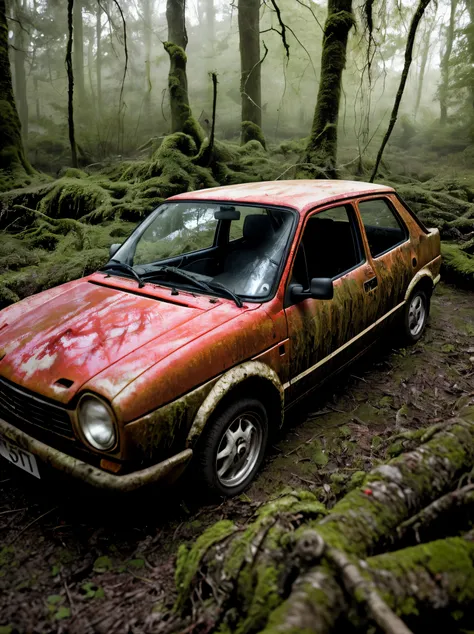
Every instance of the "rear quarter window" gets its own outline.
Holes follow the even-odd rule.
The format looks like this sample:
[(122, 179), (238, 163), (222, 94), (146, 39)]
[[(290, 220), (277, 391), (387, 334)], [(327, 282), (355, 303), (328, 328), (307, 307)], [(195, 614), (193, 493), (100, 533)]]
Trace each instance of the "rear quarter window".
[(359, 211), (367, 237), (371, 254), (375, 258), (403, 243), (408, 238), (408, 231), (405, 225), (399, 216), (386, 199), (381, 198), (364, 201), (359, 201), (358, 205)]

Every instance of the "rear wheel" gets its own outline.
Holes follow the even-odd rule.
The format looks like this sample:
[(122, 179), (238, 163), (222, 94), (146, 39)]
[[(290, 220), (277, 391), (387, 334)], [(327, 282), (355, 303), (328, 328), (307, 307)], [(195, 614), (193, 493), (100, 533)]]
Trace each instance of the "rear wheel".
[(429, 296), (425, 289), (415, 289), (406, 305), (405, 310), (403, 324), (402, 338), (405, 345), (413, 344), (419, 340), (423, 334), (428, 320), (430, 305)]
[(212, 421), (200, 443), (200, 448), (198, 452), (198, 467), (202, 478), (207, 488), (216, 493), (230, 497), (241, 493), (251, 482), (255, 476), (261, 464), (264, 457), (268, 436), (268, 422), (266, 410), (260, 401), (256, 399), (243, 399), (230, 404)]

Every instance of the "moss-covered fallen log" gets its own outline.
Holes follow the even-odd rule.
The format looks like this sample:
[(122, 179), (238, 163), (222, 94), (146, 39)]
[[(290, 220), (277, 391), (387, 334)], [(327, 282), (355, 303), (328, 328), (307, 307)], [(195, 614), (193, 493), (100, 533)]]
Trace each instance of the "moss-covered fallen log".
[[(468, 411), (465, 417), (451, 420), (444, 428), (438, 426), (425, 435), (428, 441), (372, 470), (359, 488), (347, 493), (329, 512), (308, 492), (290, 492), (261, 507), (252, 522), (243, 527), (228, 521), (219, 523), (204, 533), (190, 550), (182, 546), (177, 559), (176, 577), (178, 596), (176, 608), (186, 627), (205, 622), (209, 631), (256, 632), (260, 631), (331, 632), (343, 621), (348, 619), (355, 626), (363, 628), (375, 618), (371, 604), (380, 600), (395, 617), (404, 616), (409, 602), (423, 623), (435, 607), (434, 603), (423, 609), (424, 596), (411, 588), (411, 595), (390, 596), (390, 585), (380, 586), (378, 571), (399, 560), (401, 551), (393, 552), (398, 546), (398, 540), (407, 534), (396, 532), (435, 500), (456, 489), (462, 475), (470, 472), (474, 463), (474, 425)], [(422, 576), (427, 556), (441, 554), (442, 542), (430, 545), (428, 551), (421, 546), (403, 551), (406, 563), (411, 561)], [(365, 578), (370, 587), (351, 596), (343, 576), (344, 558)], [(443, 610), (465, 610), (465, 599), (457, 595), (455, 582), (444, 589)], [(473, 552), (471, 543), (454, 539), (449, 547), (459, 552), (465, 560)], [(470, 585), (474, 578), (466, 563), (462, 582)], [(401, 582), (396, 570), (393, 583)]]

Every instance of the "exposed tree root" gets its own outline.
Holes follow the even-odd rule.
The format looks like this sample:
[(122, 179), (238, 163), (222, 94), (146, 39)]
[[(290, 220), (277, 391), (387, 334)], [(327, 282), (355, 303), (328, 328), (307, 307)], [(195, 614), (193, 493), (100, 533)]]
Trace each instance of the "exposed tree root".
[(397, 531), (396, 542), (407, 545), (413, 543), (419, 543), (435, 536), (439, 537), (449, 532), (451, 526), (458, 527), (460, 523), (458, 517), (456, 517), (455, 512), (461, 510), (471, 516), (474, 505), (474, 484), (470, 484), (458, 489), (452, 491), (436, 500), (397, 527)]
[[(220, 523), (205, 533), (189, 551), (181, 547), (177, 564), (178, 601), (176, 606), (187, 626), (197, 622), (211, 624), (208, 631), (257, 632), (332, 632), (347, 619), (363, 632), (371, 621), (383, 631), (393, 634), (407, 634), (409, 630), (399, 617), (405, 617), (408, 598), (424, 619), (424, 589), (420, 585), (419, 592), (411, 586), (403, 593), (389, 594), (402, 581), (397, 561), (411, 562), (420, 580), (425, 578), (428, 558), (442, 552), (444, 541), (381, 555), (375, 555), (403, 542), (422, 517), (434, 518), (436, 514), (453, 507), (452, 492), (463, 473), (470, 471), (474, 462), (474, 423), (457, 418), (443, 428), (432, 428), (426, 435), (426, 442), (378, 467), (367, 475), (361, 487), (350, 492), (327, 513), (310, 493), (292, 493), (276, 499), (259, 510), (255, 521), (242, 530), (229, 522)], [(461, 538), (446, 540), (446, 547), (466, 561), (474, 546)], [(443, 588), (444, 605), (464, 610), (466, 603), (465, 598)], [(474, 570), (466, 564), (462, 572), (463, 581), (474, 591)], [(387, 570), (394, 570), (389, 581), (380, 582)], [(465, 487), (466, 500), (472, 488)]]

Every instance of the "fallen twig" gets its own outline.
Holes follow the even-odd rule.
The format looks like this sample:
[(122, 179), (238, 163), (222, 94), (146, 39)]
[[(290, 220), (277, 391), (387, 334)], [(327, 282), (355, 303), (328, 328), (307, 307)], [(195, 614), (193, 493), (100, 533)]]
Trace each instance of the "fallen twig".
[(10, 546), (27, 530), (34, 524), (49, 514), (56, 510), (57, 510), (58, 506), (52, 508), (33, 520), (17, 533), (13, 539), (12, 539), (8, 545), (9, 546)]

